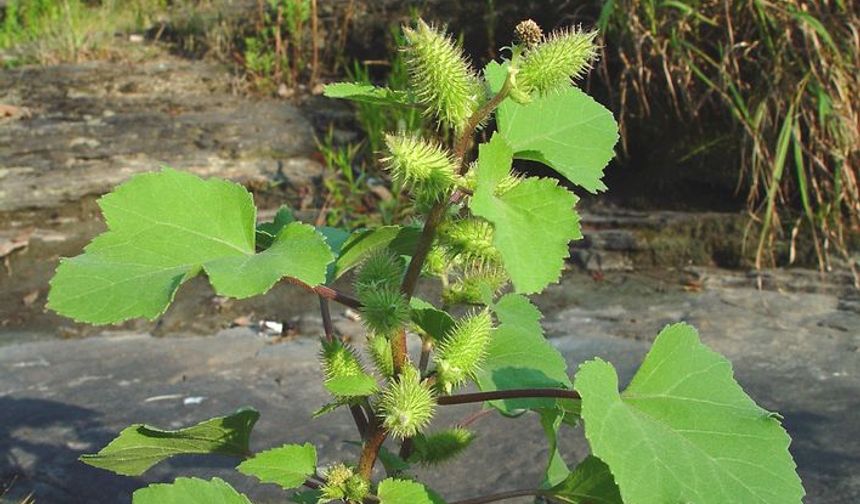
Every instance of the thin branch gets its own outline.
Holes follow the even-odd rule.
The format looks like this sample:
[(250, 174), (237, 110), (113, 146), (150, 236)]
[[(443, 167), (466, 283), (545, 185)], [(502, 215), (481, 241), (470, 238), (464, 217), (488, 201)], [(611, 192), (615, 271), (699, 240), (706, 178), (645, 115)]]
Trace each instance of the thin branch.
[(468, 165), (463, 162), (466, 152), (478, 126), (487, 119), (509, 94), (513, 86), (512, 77), (510, 70), (500, 91), (487, 102), (470, 117), (464, 129), (455, 146), (454, 150), (455, 158), (461, 163), (460, 174), (464, 175)]
[[(330, 343), (336, 338), (330, 312), (329, 300), (319, 294), (320, 309), (326, 341)], [(363, 440), (367, 436), (368, 428), (368, 421), (360, 405), (350, 404), (349, 408), (360, 436)]]
[(436, 402), (440, 405), (452, 405), (472, 403), (503, 399), (532, 398), (555, 398), (580, 399), (580, 395), (575, 391), (564, 389), (513, 389), (509, 390), (504, 390), (485, 392), (469, 393), (438, 397)]
[(284, 280), (291, 284), (298, 286), (315, 293), (324, 298), (354, 309), (360, 309), (362, 306), (361, 302), (357, 299), (347, 294), (325, 285), (321, 285), (313, 287), (298, 279), (291, 277), (285, 277)]
[(546, 491), (535, 489), (524, 489), (505, 492), (462, 500), (449, 502), (449, 504), (482, 504), (509, 499), (518, 497), (529, 496), (536, 496), (549, 495)]
[(484, 409), (483, 407), (465, 417), (458, 422), (457, 422), (456, 426), (463, 428), (465, 428), (469, 426), (478, 420), (488, 415), (492, 414), (496, 410), (490, 409)]
[(420, 374), (423, 378), (426, 373), (429, 364), (430, 356), (431, 352), (433, 348), (432, 340), (428, 337), (422, 341), (422, 348), (419, 361), (419, 368)]
[(330, 343), (334, 340), (335, 336), (331, 317), (329, 304), (329, 300), (320, 295), (319, 294), (320, 310), (323, 323), (325, 338)]

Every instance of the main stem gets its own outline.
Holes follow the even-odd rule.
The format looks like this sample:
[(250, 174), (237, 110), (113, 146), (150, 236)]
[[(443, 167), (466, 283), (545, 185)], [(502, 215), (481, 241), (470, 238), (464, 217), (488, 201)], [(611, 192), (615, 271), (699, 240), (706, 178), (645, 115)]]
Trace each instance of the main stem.
[[(425, 221), (421, 236), (411, 259), (402, 283), (401, 290), (408, 300), (413, 296), (421, 270), (434, 240), (437, 228), (445, 214), (450, 201), (456, 202), (462, 198), (462, 192), (456, 191), (449, 200), (442, 199), (433, 205)], [(500, 91), (474, 113), (469, 119), (455, 145), (454, 155), (459, 167), (459, 174), (464, 176), (468, 169), (468, 165), (465, 160), (466, 152), (478, 126), (487, 119), (490, 115), (510, 93), (512, 86), (512, 74), (509, 73)]]
[[(427, 216), (422, 232), (403, 279), (400, 289), (407, 301), (413, 296), (425, 261), (434, 241), (436, 231), (444, 216), (450, 202), (458, 202), (462, 197), (461, 191), (455, 191), (450, 200), (442, 199), (434, 204)], [(510, 72), (500, 91), (470, 117), (455, 145), (454, 154), (462, 176), (469, 169), (464, 157), (477, 128), (508, 95), (512, 87)], [(380, 449), (388, 434), (375, 418), (370, 418), (370, 434), (365, 443), (359, 460), (358, 471), (367, 480), (371, 479), (372, 471)], [(391, 341), (395, 372), (399, 374), (407, 360), (405, 331), (400, 331)], [(405, 446), (401, 446), (401, 455), (408, 456), (410, 451), (410, 443), (405, 442)]]

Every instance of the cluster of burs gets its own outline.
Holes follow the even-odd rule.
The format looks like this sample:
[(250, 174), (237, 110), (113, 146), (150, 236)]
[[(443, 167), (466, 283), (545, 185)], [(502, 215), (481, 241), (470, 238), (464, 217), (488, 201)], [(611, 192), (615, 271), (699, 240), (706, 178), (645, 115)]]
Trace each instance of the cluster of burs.
[[(472, 306), (438, 341), (410, 324), (410, 301), (401, 288), (407, 266), (406, 259), (387, 249), (374, 254), (363, 262), (354, 276), (354, 290), (362, 306), (361, 316), (367, 331), (365, 354), (371, 359), (375, 373), (387, 383), (380, 391), (372, 385), (362, 391), (375, 390), (371, 395), (355, 396), (354, 387), (341, 384), (377, 383), (352, 347), (336, 338), (325, 342), (321, 355), (327, 388), (340, 404), (361, 404), (370, 409), (389, 434), (413, 443), (410, 462), (434, 464), (456, 455), (472, 441), (472, 433), (459, 427), (425, 435), (421, 433), (434, 415), (437, 397), (464, 385), (480, 368), (495, 325), (489, 309), (479, 308), (505, 287), (509, 280), (493, 242), (493, 225), (471, 214), (458, 204), (447, 205), (455, 191), (468, 197), (476, 186), (473, 167), (463, 159), (464, 153), (450, 150), (442, 140), (422, 138), (412, 134), (388, 134), (384, 163), (393, 178), (409, 190), (418, 208), (428, 212), (433, 206), (445, 202), (446, 211), (422, 270), (422, 275), (441, 278), (443, 306)], [(415, 28), (404, 28), (406, 43), (405, 48), (414, 98), (438, 123), (439, 138), (456, 139), (482, 126), (468, 123), (494, 94), (486, 80), (474, 71), (458, 46), (441, 31), (420, 20)], [(596, 54), (595, 33), (571, 29), (545, 36), (533, 21), (524, 21), (517, 26), (508, 64), (508, 96), (519, 102), (527, 102), (530, 96), (555, 92), (588, 70)], [(328, 469), (322, 497), (359, 502), (369, 493), (370, 484), (350, 468), (341, 464)], [(428, 360), (417, 367), (407, 358), (398, 369), (391, 342), (409, 328), (421, 334)], [(515, 187), (520, 179), (512, 174), (495, 188), (501, 194)]]

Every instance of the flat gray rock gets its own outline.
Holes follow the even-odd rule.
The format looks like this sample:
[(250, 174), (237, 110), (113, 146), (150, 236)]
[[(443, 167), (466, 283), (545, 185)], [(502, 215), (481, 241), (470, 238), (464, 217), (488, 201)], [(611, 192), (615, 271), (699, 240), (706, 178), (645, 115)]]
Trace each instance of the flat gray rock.
[(155, 170), (164, 164), (196, 173), (244, 181), (265, 180), (304, 185), (322, 173), (322, 165), (308, 158), (315, 150), (312, 127), (296, 108), (282, 100), (243, 98), (231, 92), (227, 70), (215, 64), (162, 55), (155, 59), (134, 63), (96, 62), (0, 71), (0, 104), (15, 107), (20, 113), (0, 121), (0, 212), (34, 208), (54, 208), (90, 195), (101, 195), (136, 173)]
[[(221, 457), (182, 457), (156, 466), (142, 478), (124, 478), (75, 462), (79, 454), (97, 451), (129, 423), (143, 422), (172, 429), (250, 405), (263, 413), (251, 441), (256, 450), (291, 442), (313, 442), (320, 450), (322, 464), (355, 459), (358, 450), (346, 442), (358, 438), (348, 414), (340, 410), (311, 423), (311, 413), (325, 401), (316, 360), (318, 344), (312, 337), (277, 343), (245, 329), (231, 329), (210, 337), (156, 338), (144, 334), (114, 335), (75, 340), (53, 340), (0, 346), (0, 477), (0, 481), (16, 480), (9, 495), (13, 498), (34, 492), (37, 502), (128, 502), (132, 491), (150, 481), (168, 481), (180, 474), (225, 477), (260, 503), (282, 501), (284, 495), (274, 486), (255, 486), (249, 479), (230, 471), (235, 461)], [(808, 496), (806, 503), (846, 504), (860, 501), (860, 398), (860, 314), (855, 295), (821, 285), (820, 292), (759, 291), (739, 286), (745, 276), (715, 271), (706, 274), (699, 292), (686, 292), (675, 283), (640, 275), (610, 275), (597, 284), (584, 275), (572, 275), (537, 299), (546, 314), (544, 324), (552, 341), (567, 358), (572, 373), (580, 362), (597, 355), (615, 364), (624, 382), (631, 377), (656, 333), (664, 324), (684, 319), (699, 327), (704, 342), (732, 359), (738, 380), (761, 406), (784, 414), (784, 424), (794, 438), (792, 446)], [(491, 414), (474, 425), (480, 437), (463, 458), (453, 462), (445, 477), (429, 470), (426, 480), (447, 498), (455, 499), (538, 484), (547, 451), (536, 416), (508, 420)], [(566, 429), (560, 443), (572, 462), (588, 453), (579, 430)], [(473, 412), (475, 407), (443, 407), (434, 425), (449, 425)], [(342, 333), (356, 337), (360, 327), (337, 313), (336, 322)]]

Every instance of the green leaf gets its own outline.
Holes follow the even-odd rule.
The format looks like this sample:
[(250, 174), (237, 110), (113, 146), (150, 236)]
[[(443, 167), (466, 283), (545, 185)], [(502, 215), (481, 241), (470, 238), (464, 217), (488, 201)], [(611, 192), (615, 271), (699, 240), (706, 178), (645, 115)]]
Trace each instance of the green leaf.
[(451, 315), (444, 311), (436, 308), (428, 302), (417, 297), (412, 297), (410, 302), (411, 308), (411, 319), (419, 328), (436, 341), (442, 341), (451, 328), (455, 325), (455, 321)]
[(175, 430), (164, 430), (142, 424), (136, 424), (126, 428), (112, 441), (96, 454), (81, 455), (80, 460), (84, 463), (120, 474), (130, 476), (140, 475), (155, 464), (174, 455), (193, 454), (219, 454), (239, 457), (243, 458), (250, 455), (249, 442), (250, 433), (259, 416), (258, 411), (251, 409), (242, 409), (231, 415), (214, 418), (183, 429)]
[(790, 439), (774, 415), (756, 405), (734, 380), (730, 362), (700, 343), (694, 327), (678, 323), (663, 329), (627, 389), (619, 395), (617, 374), (610, 364), (598, 359), (584, 363), (576, 374), (575, 387), (582, 397), (582, 416), (593, 453), (608, 465), (625, 501), (640, 504), (675, 502), (695, 502), (699, 504), (746, 502), (782, 504), (800, 503), (804, 492), (788, 449)]
[(239, 257), (228, 257), (205, 263), (203, 266), (216, 292), (230, 297), (245, 298), (264, 293), (283, 277), (291, 277), (300, 279), (310, 285), (317, 285), (324, 282), (326, 269), (332, 259), (331, 252), (323, 237), (309, 224), (291, 223), (281, 230), (270, 247), (261, 253)]
[[(522, 105), (510, 99), (505, 100), (498, 108), (496, 114), (498, 131), (509, 143), (515, 152), (515, 158), (537, 161), (550, 166), (570, 181), (594, 193), (607, 189), (602, 180), (604, 168), (614, 155), (614, 147), (618, 139), (618, 126), (611, 112), (576, 87), (572, 86), (556, 93), (533, 97), (530, 103)], [(494, 91), (500, 89), (507, 75), (507, 68), (493, 61), (484, 69)]]
[[(335, 258), (339, 256), (344, 245), (350, 236), (349, 232), (343, 229), (333, 227), (323, 226), (316, 229), (323, 235)], [(335, 263), (334, 261), (328, 265), (326, 275), (326, 284), (333, 282), (336, 279), (335, 274)]]
[(551, 283), (559, 281), (565, 258), (569, 255), (568, 241), (581, 238), (578, 214), (573, 210), (578, 198), (551, 179), (526, 178), (510, 189), (498, 196), (497, 187), (510, 173), (513, 151), (500, 135), (495, 134), (488, 144), (480, 144), (478, 161), (477, 186), (470, 204), (473, 213), (490, 221), (495, 229), (493, 242), (500, 252), (505, 267), (517, 292), (526, 293), (539, 292)]
[(553, 499), (567, 504), (623, 504), (618, 488), (608, 467), (599, 459), (593, 456), (588, 456), (562, 482), (552, 488), (549, 492)]
[(377, 494), (380, 500), (380, 504), (445, 504), (443, 499), (434, 492), (418, 482), (407, 480), (389, 478), (380, 482)]
[(400, 255), (411, 256), (416, 246), (421, 233), (421, 228), (414, 226), (403, 227), (399, 226), (384, 226), (373, 229), (357, 231), (344, 243), (340, 253), (335, 262), (335, 270), (334, 277), (338, 278), (359, 264), (366, 258), (377, 250), (388, 248)]
[(407, 93), (402, 91), (397, 91), (386, 88), (377, 87), (371, 84), (339, 82), (326, 85), (323, 92), (325, 97), (340, 99), (345, 99), (358, 102), (380, 105), (390, 105), (411, 106), (412, 104)]
[(549, 457), (542, 486), (549, 487), (558, 484), (568, 477), (570, 471), (558, 448), (558, 432), (563, 422), (565, 412), (561, 409), (544, 409), (539, 411), (542, 426), (549, 445)]
[(132, 504), (250, 504), (252, 503), (244, 494), (239, 493), (226, 482), (218, 478), (214, 478), (208, 481), (196, 478), (179, 477), (171, 484), (156, 483), (137, 490), (133, 493)]
[(354, 375), (337, 377), (326, 380), (324, 383), (325, 388), (334, 395), (340, 397), (355, 397), (372, 395), (378, 391), (378, 386), (376, 380), (371, 376), (367, 374), (358, 374)]
[(258, 250), (269, 248), (282, 228), (295, 221), (291, 208), (283, 206), (278, 209), (272, 222), (259, 223), (256, 228), (256, 245)]
[[(492, 307), (499, 321), (499, 325), (495, 330), (488, 348), (486, 357), (477, 375), (477, 385), (483, 391), (529, 388), (571, 388), (572, 385), (568, 376), (566, 362), (559, 352), (544, 338), (540, 323), (541, 313), (523, 295), (507, 294)], [(508, 399), (490, 402), (493, 406), (508, 414), (520, 409), (556, 408), (556, 399), (548, 398), (531, 398), (529, 399)]]
[(317, 462), (317, 455), (315, 447), (308, 442), (303, 445), (285, 445), (256, 454), (253, 458), (243, 461), (237, 468), (238, 472), (255, 477), (264, 483), (275, 483), (286, 489), (296, 488), (302, 485), (307, 479), (315, 473)]
[(219, 295), (244, 297), (263, 293), (283, 276), (293, 276), (307, 284), (316, 285), (324, 281), (326, 267), (333, 259), (322, 237), (308, 226), (294, 222), (283, 228), (266, 251), (255, 255), (255, 209), (250, 195), (242, 186), (217, 179), (203, 180), (194, 175), (170, 169), (139, 175), (118, 187), (99, 201), (109, 230), (95, 238), (79, 256), (62, 260), (51, 283), (48, 306), (63, 315), (94, 324), (114, 323), (137, 317), (155, 318), (164, 312), (181, 284), (205, 269)]

